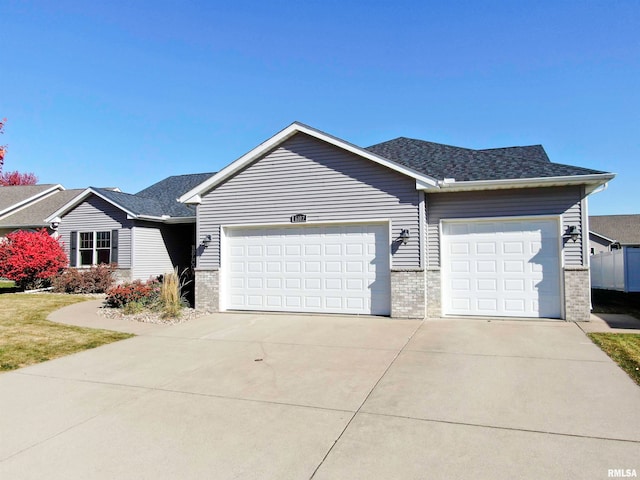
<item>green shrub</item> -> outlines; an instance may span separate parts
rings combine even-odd
[[[133,301],[124,305],[123,309],[122,309],[124,314],[127,315],[131,315],[135,314],[140,313],[145,310],[145,305],[142,303],[138,301]]]

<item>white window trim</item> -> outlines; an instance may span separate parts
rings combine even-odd
[[[97,233],[108,233],[109,237],[109,263],[111,262],[112,248],[112,237],[111,230],[96,230],[94,231],[78,231],[77,233],[76,246],[77,244],[76,253],[76,262],[77,268],[89,268],[93,266],[98,265],[97,261],[98,257],[98,250],[107,250],[107,248],[97,248]],[[81,235],[89,233],[92,234],[92,264],[82,264],[82,259],[81,252],[91,250],[87,248],[81,248]]]

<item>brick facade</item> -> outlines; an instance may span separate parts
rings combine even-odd
[[[565,306],[565,319],[572,322],[589,321],[590,317],[591,302],[590,295],[590,286],[589,269],[586,267],[567,267],[564,268],[564,284]]]
[[[436,267],[431,267],[426,270],[405,270],[395,269],[391,271],[391,318],[425,318],[438,318],[442,316],[441,293],[441,270]],[[564,272],[565,316],[567,321],[589,321],[590,315],[590,297],[589,270],[585,267],[565,267]],[[195,305],[197,309],[212,312],[219,312],[219,270],[196,269],[195,276]]]
[[[427,318],[438,318],[442,316],[441,295],[441,271],[439,267],[428,267],[426,273],[426,289],[427,293],[426,306],[426,310]]]
[[[396,318],[419,318],[421,319],[425,317],[425,275],[423,270],[407,270],[395,269],[391,271],[391,317]]]
[[[195,309],[211,312],[219,312],[219,270],[199,269],[195,269]]]

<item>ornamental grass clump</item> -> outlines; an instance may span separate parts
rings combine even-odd
[[[189,304],[182,294],[183,287],[188,283],[175,270],[156,279],[145,282],[138,280],[113,287],[107,292],[106,303],[108,307],[119,308],[126,314],[135,314],[150,310],[161,314],[163,318],[175,318],[180,317],[182,309]]]
[[[180,277],[177,272],[177,269],[172,272],[164,275],[160,289],[160,300],[162,311],[162,316],[168,318],[174,318],[179,316],[184,304],[184,302],[181,296],[181,286]]]

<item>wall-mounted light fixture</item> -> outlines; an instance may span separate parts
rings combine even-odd
[[[399,238],[404,246],[405,245],[406,245],[410,237],[410,234],[409,229],[402,229]]]
[[[212,241],[212,239],[211,235],[207,234],[209,235],[205,235],[202,241],[202,245],[206,248],[209,246]]]
[[[579,231],[577,226],[573,225],[567,228],[566,233],[562,236],[565,238],[569,238],[574,242],[578,241],[577,240],[579,235]]]
[[[60,217],[56,217],[51,221],[50,226],[51,230],[55,230],[54,231],[58,229],[61,221]]]

